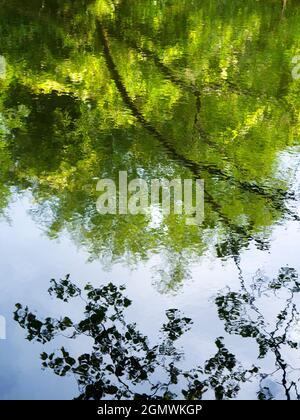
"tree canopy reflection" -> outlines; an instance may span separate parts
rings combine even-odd
[[[177,287],[188,274],[190,264],[215,244],[218,257],[236,255],[252,241],[259,247],[267,244],[272,226],[283,217],[297,218],[284,204],[289,195],[289,174],[279,174],[279,155],[289,147],[299,144],[299,84],[291,79],[291,58],[299,49],[299,6],[286,7],[283,15],[281,1],[272,1],[274,8],[262,1],[234,2],[194,1],[142,2],[99,0],[69,2],[68,1],[0,1],[0,49],[7,62],[7,77],[0,81],[0,149],[1,169],[0,206],[4,212],[12,193],[30,191],[36,203],[32,210],[33,217],[46,231],[51,238],[58,237],[67,229],[75,242],[88,250],[91,259],[101,259],[107,263],[118,261],[135,262],[160,252],[165,270],[162,291]],[[101,216],[96,211],[96,178],[109,178],[116,181],[120,170],[127,170],[132,178],[141,177],[147,181],[154,178],[181,178],[200,177],[205,180],[205,223],[199,227],[186,226],[184,216],[166,215],[154,229],[150,216]]]
[[[293,353],[298,352],[300,342],[299,317],[297,295],[300,290],[300,284],[296,270],[283,266],[275,279],[270,280],[262,276],[255,276],[248,289],[242,279],[240,291],[234,292],[229,290],[219,293],[215,300],[219,317],[224,323],[224,337],[215,338],[216,354],[207,359],[203,365],[186,367],[182,363],[185,358],[184,349],[179,347],[177,341],[192,328],[193,321],[176,309],[166,310],[166,320],[161,329],[157,343],[152,344],[148,337],[139,331],[136,323],[128,322],[124,311],[133,303],[125,296],[124,286],[118,287],[112,284],[95,288],[89,284],[82,290],[70,281],[69,276],[59,281],[52,280],[49,294],[66,303],[72,300],[82,300],[84,307],[84,315],[80,321],[73,321],[67,315],[56,319],[48,317],[41,319],[26,306],[17,303],[14,318],[27,333],[27,339],[45,344],[60,336],[74,340],[85,335],[89,339],[86,343],[87,352],[76,357],[64,346],[57,352],[41,354],[42,366],[52,370],[56,375],[63,376],[72,374],[76,378],[79,389],[79,399],[102,399],[111,397],[115,399],[194,399],[211,398],[220,400],[237,398],[243,385],[253,381],[257,386],[257,399],[283,398],[288,399],[300,399],[299,390],[299,367],[292,366]],[[253,358],[256,364],[246,368],[238,361],[238,356],[229,351],[225,343],[230,334],[235,334],[244,339],[250,339],[258,344],[258,356]],[[271,370],[267,371],[261,360],[265,360],[270,354],[272,357]],[[283,308],[271,316],[266,309],[270,307],[277,308],[278,299]]]
[[[219,318],[224,321],[225,331],[230,334],[235,334],[245,338],[254,338],[258,346],[258,359],[271,358],[275,368],[273,372],[261,372],[260,377],[258,394],[259,399],[284,398],[288,400],[293,399],[300,399],[299,388],[299,366],[294,367],[291,361],[298,352],[300,345],[300,324],[299,301],[300,283],[297,271],[290,267],[282,267],[277,277],[271,280],[262,275],[259,271],[248,287],[240,270],[241,288],[238,292],[229,291],[225,294],[220,293],[216,300]],[[281,308],[279,313],[267,309],[271,304],[276,308]]]

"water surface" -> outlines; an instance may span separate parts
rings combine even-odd
[[[96,287],[110,283],[127,286],[125,294],[134,302],[125,313],[154,344],[168,308],[176,308],[193,320],[192,328],[181,336],[178,343],[185,355],[180,364],[188,370],[203,365],[217,353],[216,341],[220,336],[236,363],[233,371],[224,358],[219,358],[212,374],[218,383],[224,385],[223,393],[210,381],[201,398],[297,399],[299,382],[300,310],[298,276],[299,269],[299,142],[300,82],[292,77],[292,58],[300,54],[299,5],[291,0],[284,9],[280,0],[258,1],[177,0],[132,2],[128,0],[68,1],[0,1],[0,52],[1,56],[0,101],[0,149],[1,275],[0,312],[6,319],[7,340],[1,340],[1,399],[75,398],[79,393],[72,375],[56,376],[48,369],[42,371],[39,354],[63,345],[78,357],[87,351],[89,343],[84,340],[64,341],[63,336],[45,345],[28,342],[25,333],[13,318],[14,305],[19,302],[42,316],[82,318],[82,306],[50,299],[47,291],[50,279],[61,279],[68,275],[80,288],[90,281]],[[205,219],[201,226],[188,226],[185,215],[148,215],[102,215],[97,212],[97,179],[107,178],[118,181],[119,171],[127,171],[130,179],[203,179],[205,183]],[[184,386],[181,381],[173,387],[173,398],[180,397]],[[146,384],[140,380],[137,393],[148,393]],[[154,381],[163,381],[163,372],[154,372]],[[238,388],[228,392],[232,380]],[[131,387],[135,383],[123,374]]]

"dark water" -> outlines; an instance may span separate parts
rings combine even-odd
[[[280,0],[257,1],[165,0],[133,2],[128,0],[68,1],[11,0],[0,2],[0,208],[1,216],[0,273],[0,314],[6,318],[6,340],[0,340],[0,398],[5,399],[75,398],[130,398],[137,393],[166,398],[198,398],[297,399],[299,395],[300,300],[299,259],[299,181],[300,87],[293,57],[300,54],[300,8],[298,2],[289,0],[285,8]],[[157,207],[148,215],[100,215],[96,209],[98,179],[107,178],[118,181],[119,171],[127,171],[129,179],[203,179],[205,184],[205,218],[200,226],[188,226],[184,215],[163,215]],[[50,298],[47,292],[51,279],[64,279],[68,273],[72,282],[82,289],[89,281],[98,291],[88,297],[94,312],[85,312],[78,296],[64,303],[58,283]],[[119,307],[125,306],[125,325],[117,318],[93,316],[107,304],[110,309],[117,298]],[[72,364],[66,355],[51,361],[44,355],[48,369],[41,370],[40,352],[49,353],[62,346],[73,356]],[[57,332],[71,335],[73,326],[44,321],[44,316],[62,319],[66,315],[75,321],[78,338],[69,341]],[[109,283],[127,286],[121,294],[133,300],[130,306],[115,292],[101,288]],[[21,310],[12,318],[17,302],[34,311],[43,324]],[[150,339],[147,345],[131,331],[128,336],[128,322]],[[170,307],[181,311],[168,313],[170,324],[159,333]],[[101,323],[116,327],[104,338]],[[90,330],[78,322],[88,318]],[[120,353],[112,355],[111,342]],[[89,353],[88,360],[79,357]],[[80,381],[78,389],[74,376]]]

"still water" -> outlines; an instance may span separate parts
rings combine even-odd
[[[300,83],[297,66],[300,49],[300,5],[295,1],[230,0],[145,0],[138,2],[126,0],[54,1],[0,1],[0,233],[0,314],[6,322],[6,339],[0,340],[0,399],[134,398],[141,395],[148,398],[259,399],[300,399],[300,259],[300,195]],[[130,179],[203,179],[205,186],[204,222],[200,225],[187,225],[185,215],[162,214],[157,206],[155,214],[100,215],[97,211],[97,180],[107,178],[117,182],[120,171],[126,171]]]

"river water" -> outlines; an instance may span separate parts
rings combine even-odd
[[[50,1],[0,1],[0,234],[0,320],[0,399],[69,399],[87,394],[87,382],[95,386],[101,382],[101,395],[111,398],[130,398],[136,393],[149,395],[149,382],[155,387],[155,397],[183,398],[182,390],[189,390],[189,397],[209,399],[299,399],[300,295],[300,263],[298,246],[300,242],[299,183],[300,85],[297,65],[300,52],[299,5],[291,0],[284,9],[281,1],[170,0],[134,2],[128,0]],[[133,301],[125,312],[126,322],[134,322],[152,346],[158,343],[168,308],[176,309],[194,322],[175,339],[179,369],[190,372],[199,367],[199,382],[191,384],[181,372],[176,381],[166,384],[171,355],[158,350],[156,367],[143,378],[141,364],[132,376],[129,372],[129,354],[138,356],[132,340],[115,341],[124,354],[111,363],[122,370],[117,375],[97,364],[98,380],[91,364],[83,382],[78,387],[71,368],[61,375],[55,375],[55,366],[42,370],[40,354],[63,346],[76,358],[90,351],[94,332],[87,338],[81,332],[73,341],[60,334],[44,344],[28,338],[28,331],[34,327],[28,317],[26,326],[13,314],[17,303],[28,307],[38,318],[68,316],[77,323],[84,318],[84,307],[75,300],[68,303],[49,295],[50,279],[64,279],[67,274],[80,289],[90,282],[96,289],[108,284],[127,286],[123,293]],[[163,214],[159,203],[149,214],[100,214],[97,210],[97,181],[110,178],[117,186],[120,171],[126,171],[129,180],[141,179],[148,185],[155,179],[202,179],[204,183],[204,221],[200,224],[188,225],[186,214]],[[131,391],[104,390],[103,376],[114,384],[122,377]],[[100,350],[110,357],[113,348]]]

